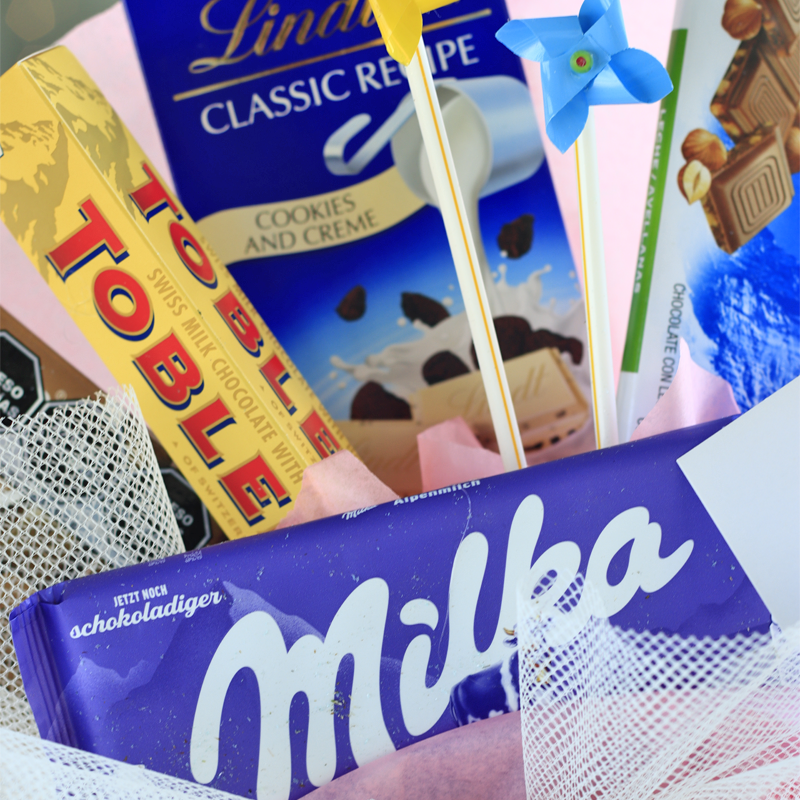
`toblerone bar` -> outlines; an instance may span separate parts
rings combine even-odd
[[[230,538],[268,531],[291,509],[305,468],[349,444],[281,347],[87,74],[69,51],[62,46],[22,61],[2,76],[0,195],[2,218],[120,383],[134,385],[147,422]]]

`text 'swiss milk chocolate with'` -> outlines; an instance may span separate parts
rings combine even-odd
[[[367,0],[309,0],[292,4],[270,0],[126,0],[126,6],[178,193],[203,232],[340,425],[376,474],[402,493],[409,490],[408,455],[428,419],[461,415],[491,445],[492,431],[483,424],[483,388],[469,394],[449,382],[477,369],[461,296],[403,67],[388,56]],[[542,348],[552,348],[571,376],[568,396],[562,394],[561,367],[546,372],[549,363],[526,362],[509,376],[527,449],[572,452],[591,447],[584,312],[575,272],[520,61],[493,37],[509,15],[502,0],[463,0],[425,15],[425,39],[505,361],[520,358]],[[559,407],[571,420],[557,431],[540,419],[554,408],[548,375],[556,377]],[[415,396],[436,384],[440,391],[428,398],[426,419],[419,418]],[[391,453],[379,444],[391,420]]]
[[[800,2],[796,0],[762,0],[758,3],[708,0],[678,4],[668,64],[675,90],[662,101],[618,395],[620,434],[624,441],[669,388],[677,370],[680,337],[688,342],[695,362],[730,382],[741,410],[749,409],[800,374],[800,85]]]
[[[545,574],[568,583],[580,571],[598,591],[614,625],[714,637],[769,627],[770,615],[675,461],[726,424],[721,421],[356,511],[294,528],[285,535],[258,536],[58,585],[33,596],[13,612],[11,626],[27,693],[42,736],[259,800],[294,799],[352,769],[423,738],[519,707],[514,634],[518,586],[533,588]]]
[[[58,47],[20,62],[1,77],[3,100],[0,116],[2,219],[120,383],[134,385],[146,421],[230,539],[271,529],[291,507],[305,467],[349,444],[179,202],[172,195],[105,98],[69,51]]]

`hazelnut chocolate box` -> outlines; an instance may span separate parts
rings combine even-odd
[[[11,613],[11,628],[27,695],[43,737],[259,800],[296,798],[342,774],[394,750],[464,723],[518,708],[514,629],[518,585],[532,589],[544,575],[569,582],[580,571],[599,591],[614,625],[713,637],[769,628],[770,614],[675,461],[729,422],[722,420],[488,479],[477,480],[303,525],[280,534],[261,535],[53,586],[29,598]]]
[[[404,70],[387,53],[367,0],[308,0],[292,4],[267,0],[125,0],[125,4],[178,194],[211,244],[371,470],[401,495],[420,492],[415,435],[433,419],[462,415],[485,444],[493,438],[463,305]],[[584,310],[575,271],[520,60],[494,39],[495,32],[509,17],[503,0],[461,0],[424,16],[425,39],[494,317],[504,359],[523,358],[548,347],[558,350],[552,358],[524,361],[509,378],[526,450],[572,447],[571,453],[592,448]],[[474,379],[470,385],[451,383],[468,374]]]
[[[800,7],[799,0],[706,0],[678,3],[667,66],[675,89],[662,100],[618,393],[619,434],[624,442],[670,386],[677,370],[680,336],[688,342],[694,361],[730,382],[739,407],[746,411],[800,374]]]

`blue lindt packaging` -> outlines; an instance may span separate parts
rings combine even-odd
[[[401,465],[383,470],[386,429],[354,421],[393,421],[393,444],[414,451],[418,429],[461,414],[480,437],[493,435],[479,387],[446,383],[477,370],[463,303],[402,66],[388,56],[367,0],[305,0],[300,4],[263,0],[124,0],[178,194],[203,233],[331,413],[367,463],[400,494],[419,492]],[[550,387],[541,387],[542,366],[534,364],[510,376],[525,447],[533,449],[558,441],[585,436],[584,450],[591,447],[590,390],[583,301],[521,63],[493,34],[509,17],[503,0],[461,0],[424,16],[424,35],[494,317],[510,318],[498,327],[504,358],[521,357],[541,347],[557,347],[560,376],[550,372],[543,382],[560,387],[558,408],[541,401]],[[436,384],[438,400],[418,396]],[[383,457],[369,458],[377,447]]]
[[[614,625],[713,637],[769,628],[770,615],[675,461],[726,423],[721,421],[348,513],[273,534],[265,534],[61,584],[34,595],[11,613],[11,626],[25,687],[43,737],[260,800],[295,798],[379,756],[464,723],[518,707],[514,630],[517,587],[524,578],[532,589],[544,575],[570,581],[580,571],[598,590]]]

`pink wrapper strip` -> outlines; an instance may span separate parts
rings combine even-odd
[[[669,389],[634,431],[631,441],[738,414],[740,410],[734,398],[732,388],[727,381],[707,371],[693,361],[687,343],[680,339],[680,357],[678,369]]]
[[[293,509],[275,528],[280,529],[354,510],[396,500],[398,496],[369,471],[367,467],[348,451],[340,451],[334,455],[308,467],[303,474],[302,484]]]
[[[516,711],[443,733],[381,758],[339,778],[314,792],[314,800],[525,800],[526,795],[521,734],[520,713]]]

